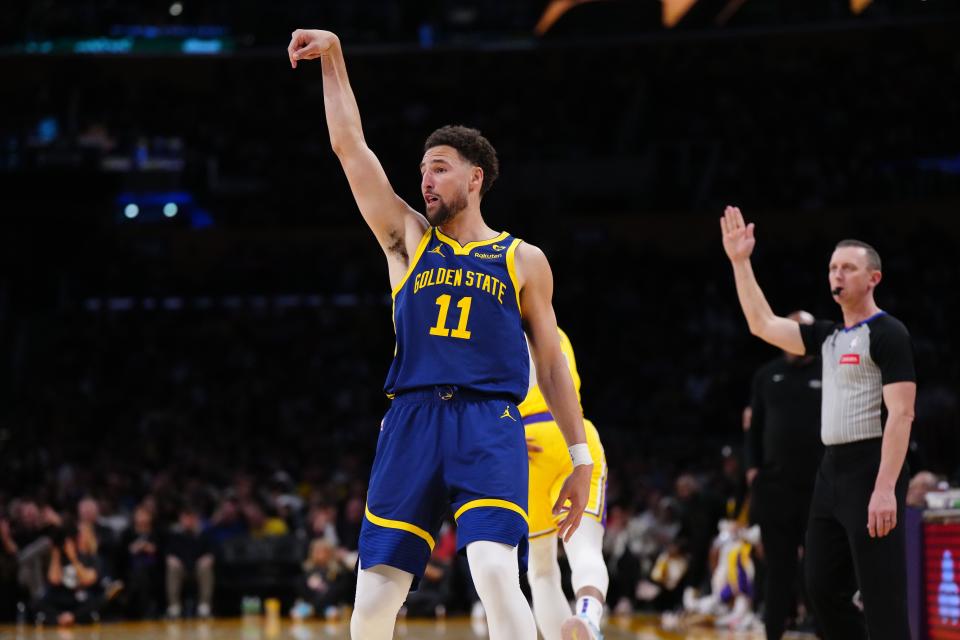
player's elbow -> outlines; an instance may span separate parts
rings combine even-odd
[[[769,333],[767,325],[761,321],[753,320],[748,320],[748,327],[750,334],[767,342],[769,338]]]
[[[769,343],[771,343],[775,336],[774,317],[753,316],[748,318],[748,326],[751,334]]]
[[[330,141],[332,150],[341,161],[346,161],[358,154],[364,149],[365,145],[364,139],[361,132],[350,129],[346,129],[342,131],[330,131]]]
[[[903,406],[901,407],[892,407],[888,408],[889,419],[895,420],[899,423],[909,425],[915,420],[915,412],[912,406]]]

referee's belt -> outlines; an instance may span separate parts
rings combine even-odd
[[[548,411],[525,416],[521,418],[522,423],[524,426],[532,424],[551,421],[555,421],[553,415]]]

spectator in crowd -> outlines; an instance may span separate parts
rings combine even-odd
[[[714,533],[723,514],[723,507],[702,490],[700,482],[691,473],[684,473],[678,477],[675,484],[681,525],[678,535],[678,550],[682,550],[689,560],[689,568],[683,584],[705,591],[709,575],[708,561]]]
[[[337,533],[341,546],[348,550],[353,551],[357,550],[360,530],[364,517],[364,497],[353,494],[346,502],[343,508],[342,517],[337,518]]]
[[[152,618],[159,612],[159,593],[161,581],[161,558],[158,536],[154,526],[152,513],[145,505],[140,505],[134,510],[133,525],[122,536],[121,547],[124,552],[123,564],[126,587],[125,594],[128,612],[133,618]]]
[[[308,557],[303,565],[304,573],[298,586],[298,599],[291,611],[291,616],[296,619],[303,619],[314,614],[329,619],[337,617],[341,605],[351,603],[354,595],[356,576],[338,557],[337,549],[324,538],[316,538],[309,544]]]
[[[907,506],[922,510],[926,508],[926,497],[927,493],[937,490],[941,482],[937,476],[929,471],[920,471],[913,476],[909,482],[906,497],[906,502]]]
[[[310,540],[323,539],[333,546],[337,546],[339,542],[336,525],[336,510],[330,505],[322,501],[311,506],[306,519],[307,525],[307,535]]]
[[[179,618],[183,613],[183,589],[188,580],[195,581],[198,593],[197,598],[196,615],[200,618],[209,618],[212,614],[212,603],[214,588],[214,549],[208,537],[204,534],[198,510],[190,505],[180,509],[178,524],[171,530],[166,547],[166,569],[167,617],[173,619]]]
[[[660,557],[673,546],[680,529],[676,499],[652,490],[647,497],[648,508],[641,513],[626,520],[626,514],[621,507],[611,511],[611,520],[625,519],[625,523],[614,533],[609,545],[609,562],[612,584],[616,585],[615,611],[622,614],[631,612],[634,601],[642,601],[643,606],[658,609],[673,605],[679,596],[661,596],[662,587],[649,579],[658,560],[665,561],[667,556]],[[683,554],[673,554],[672,575],[677,576],[678,560]],[[666,574],[662,574],[660,582],[666,581]],[[668,590],[675,589],[674,585],[667,585]]]
[[[268,512],[257,500],[248,500],[243,506],[243,512],[249,531],[249,535],[255,538],[259,538],[288,535],[289,531],[287,524],[283,519],[279,517],[274,509],[270,506]]]
[[[118,553],[115,530],[103,522],[100,507],[97,500],[92,497],[88,496],[81,499],[77,504],[77,520],[78,526],[85,525],[89,527],[94,531],[97,541],[97,552],[103,577],[110,579],[117,577]]]
[[[40,508],[36,501],[28,499],[12,503],[13,520],[10,534],[17,557],[18,567],[18,582],[26,591],[31,602],[39,601],[44,592],[45,577],[43,568],[51,548],[51,536],[62,524],[62,518],[48,505]]]
[[[18,600],[19,588],[17,580],[17,546],[11,534],[11,525],[4,508],[0,508],[0,621],[10,621],[14,619]]]
[[[247,534],[247,527],[241,516],[239,505],[234,498],[227,498],[222,501],[210,520],[206,532],[208,537],[215,546],[219,546],[228,540]]]
[[[58,542],[50,549],[50,563],[47,571],[46,590],[38,606],[37,623],[55,622],[61,626],[70,626],[76,623],[89,623],[98,621],[106,599],[100,584],[100,560],[97,554],[97,542],[94,530],[87,522],[76,526],[68,526]]]

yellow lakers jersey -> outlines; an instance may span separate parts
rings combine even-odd
[[[522,403],[518,406],[521,416],[528,416],[549,411],[545,400],[536,381],[535,371],[531,360],[530,386],[527,394]],[[578,405],[580,402],[580,393],[581,381],[577,369],[572,345],[567,335],[562,330],[558,328],[560,339],[561,349],[567,361],[577,395]]]

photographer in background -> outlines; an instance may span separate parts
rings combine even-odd
[[[69,626],[75,623],[89,623],[98,621],[100,612],[105,600],[99,581],[100,577],[100,562],[97,555],[97,541],[93,528],[88,524],[82,524],[74,528],[68,526],[63,533],[56,536],[50,555],[50,563],[48,568],[46,590],[38,606],[37,624],[55,620],[59,626]]]

